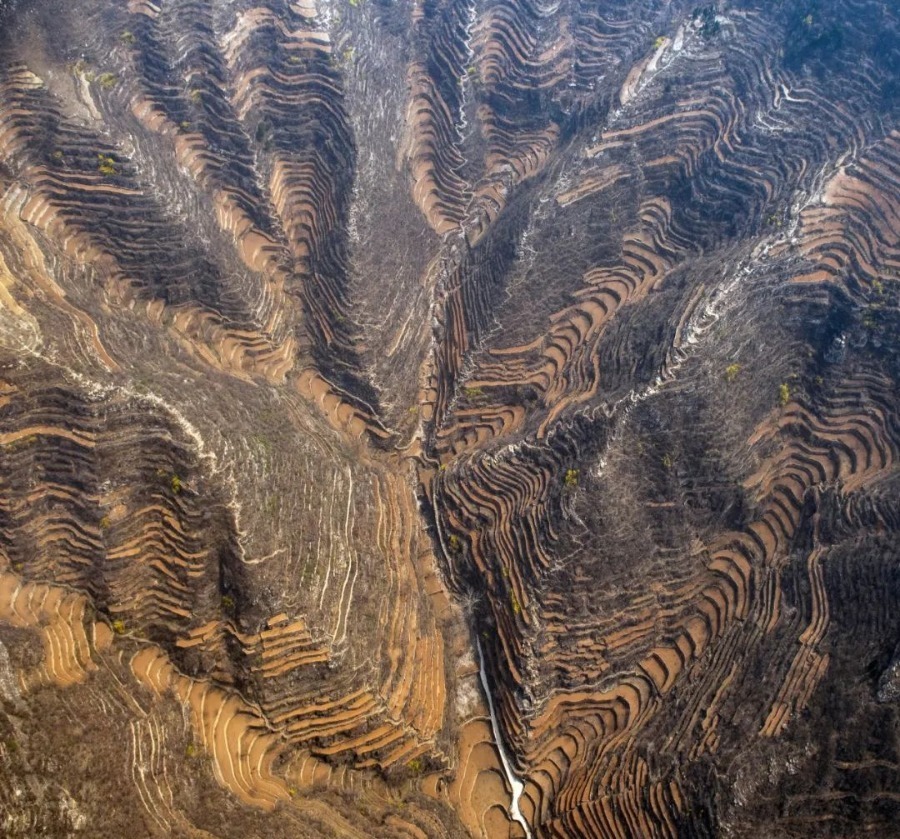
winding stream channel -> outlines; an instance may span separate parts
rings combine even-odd
[[[511,800],[509,810],[510,817],[521,825],[528,839],[532,839],[532,834],[529,826],[519,807],[519,802],[524,790],[524,785],[514,773],[503,742],[488,681],[485,666],[485,661],[480,641],[476,639],[477,648],[479,657],[479,670],[482,685],[488,705],[492,730],[504,773],[512,791]]]

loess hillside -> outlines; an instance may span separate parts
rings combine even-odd
[[[0,836],[153,839],[578,839],[900,837],[900,8],[874,0],[358,0],[0,0]]]

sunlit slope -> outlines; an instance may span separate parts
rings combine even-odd
[[[230,2],[77,0],[74,4],[19,2],[0,11],[0,720],[0,831],[10,836],[367,837],[798,837],[892,835],[900,818],[896,712],[900,417],[900,161],[898,12],[877,1],[692,4],[676,0]]]

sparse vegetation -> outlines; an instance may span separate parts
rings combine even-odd
[[[785,65],[791,68],[797,68],[810,62],[816,62],[822,64],[831,64],[844,47],[847,30],[846,23],[839,11],[814,1],[793,4],[794,8],[790,11],[786,29],[787,38],[784,53]]]
[[[255,134],[255,141],[267,148],[270,145],[274,128],[271,122],[266,119],[261,119],[256,127]]]
[[[15,439],[11,440],[5,444],[11,451],[16,451],[29,446],[34,443],[37,439],[35,435],[26,435]]]
[[[900,804],[895,743],[868,742],[891,723],[900,692],[894,575],[900,302],[893,198],[900,171],[895,105],[877,107],[885,72],[865,52],[879,27],[846,13],[848,55],[794,72],[784,66],[788,41],[817,38],[834,2],[724,3],[630,4],[630,9],[564,3],[551,17],[526,5],[342,0],[315,8],[305,1],[273,8],[123,7],[7,15],[12,64],[4,89],[3,351],[0,396],[5,474],[4,547],[6,574],[2,671],[15,695],[0,700],[0,762],[25,816],[93,838],[105,834],[103,801],[120,797],[125,831],[160,818],[159,832],[303,833],[456,835],[468,824],[490,835],[687,832],[852,830],[860,822],[887,836]],[[859,8],[881,9],[890,50],[900,23],[888,0],[866,0]],[[517,773],[526,786],[518,825],[507,816]]]
[[[95,78],[95,75],[87,61],[83,59],[79,59],[75,64],[71,66],[72,73],[78,77],[84,78],[87,82],[93,82]]]
[[[713,4],[708,6],[695,8],[692,15],[695,24],[699,26],[699,30],[701,35],[705,40],[709,40],[716,36],[721,30],[721,25],[718,21],[716,8]]]
[[[98,153],[98,171],[105,176],[112,176],[118,174],[115,158],[111,155],[107,155],[102,153]]]

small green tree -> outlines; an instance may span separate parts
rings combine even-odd
[[[736,363],[732,363],[726,367],[724,376],[727,383],[732,383],[737,377],[740,371],[740,365]]]
[[[118,173],[114,156],[98,153],[98,170],[102,175],[107,176],[115,175]]]
[[[782,407],[786,407],[790,399],[790,391],[789,386],[785,383],[781,383],[779,387],[779,402]]]
[[[566,471],[564,478],[564,483],[566,487],[572,489],[578,487],[579,475],[579,470],[577,469],[571,468]]]

